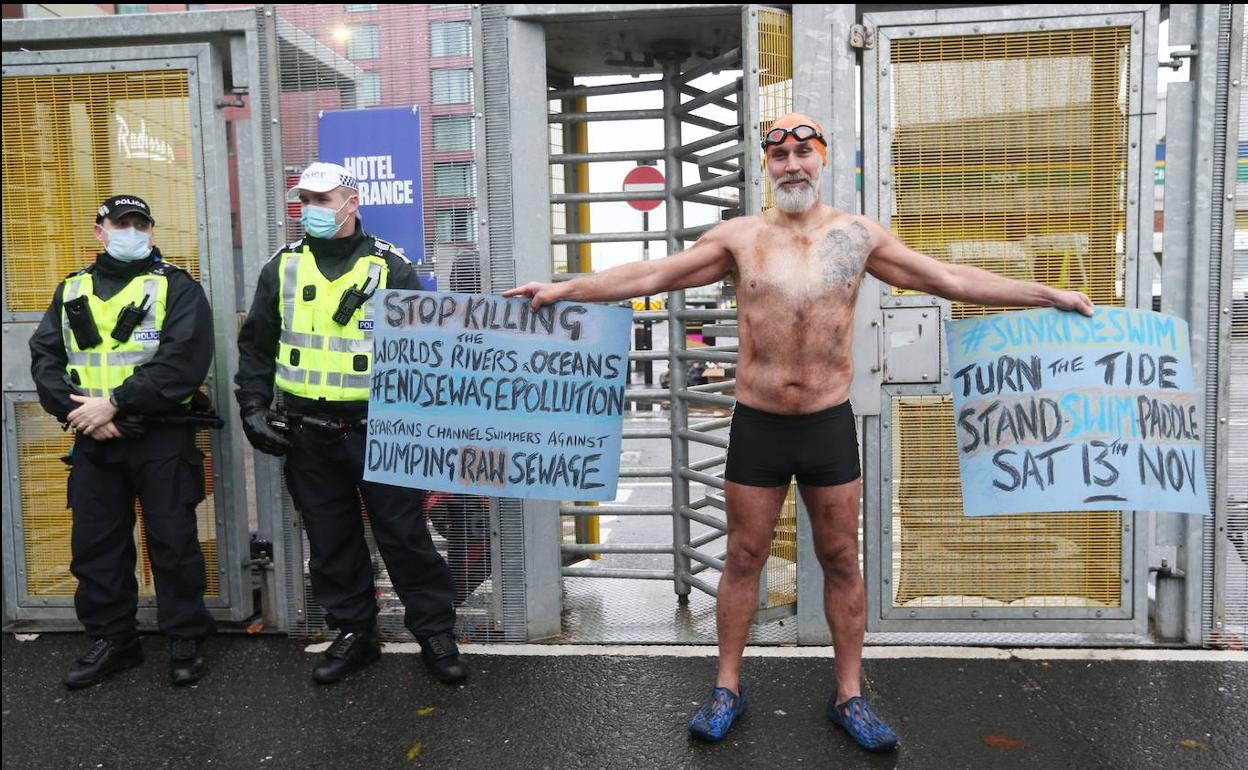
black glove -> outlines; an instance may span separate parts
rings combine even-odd
[[[266,408],[254,407],[242,413],[242,424],[248,440],[256,449],[264,453],[276,456],[285,455],[292,447],[291,443],[280,433],[267,423],[274,414]]]
[[[113,423],[119,430],[124,438],[138,438],[144,435],[147,431],[147,427],[146,423],[141,416],[133,414],[127,415],[120,415],[114,418]]]

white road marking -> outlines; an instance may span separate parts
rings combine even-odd
[[[1194,649],[1171,649],[1137,648],[1133,649],[948,647],[932,646],[867,646],[864,650],[864,659],[938,659],[1122,661],[1201,662],[1248,662],[1248,652]],[[461,652],[475,656],[584,656],[710,658],[717,656],[717,648],[712,645],[592,645],[568,644],[461,644]],[[832,659],[832,647],[747,646],[745,656],[756,658],[801,658]],[[421,652],[416,642],[383,643],[383,650],[388,653],[413,654]],[[304,652],[319,653],[328,648],[329,642],[307,645]]]

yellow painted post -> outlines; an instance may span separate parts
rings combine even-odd
[[[577,517],[575,523],[576,539],[579,544],[600,544],[600,517],[596,515]],[[584,122],[569,124],[569,153],[583,153],[588,151],[588,124]],[[591,233],[590,204],[580,202],[576,207],[575,223],[569,223],[568,232]],[[589,163],[576,163],[573,168],[572,190],[579,192],[589,192]],[[588,243],[577,244],[575,268],[578,273],[592,272],[592,245]],[[587,98],[581,97],[573,100],[572,110],[578,112],[587,112]],[[599,561],[602,554],[593,554],[588,558]],[[597,502],[584,502],[583,506],[596,506]]]

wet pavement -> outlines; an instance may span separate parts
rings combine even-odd
[[[1247,767],[1248,763],[1248,655],[1196,654],[1196,661],[1035,659],[987,651],[997,659],[935,658],[868,659],[864,663],[868,698],[901,735],[902,746],[895,755],[865,755],[823,716],[832,680],[831,661],[822,657],[757,657],[747,659],[745,674],[751,707],[723,744],[705,745],[688,740],[684,722],[707,693],[714,671],[713,657],[652,656],[645,648],[618,648],[618,654],[558,655],[479,654],[470,658],[471,678],[465,687],[442,686],[422,670],[419,655],[390,653],[340,686],[316,686],[308,676],[316,656],[301,642],[274,636],[218,636],[209,643],[209,674],[198,686],[178,691],[167,685],[167,652],[161,636],[143,637],[148,662],[86,690],[69,692],[60,683],[61,674],[88,645],[80,634],[45,634],[27,642],[3,637],[3,764],[5,768],[735,768],[775,767],[1044,768]]]

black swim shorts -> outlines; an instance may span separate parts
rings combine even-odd
[[[850,402],[815,413],[795,415],[778,415],[755,409],[739,402],[735,406],[731,424],[724,480],[750,486],[771,487],[787,485],[794,475],[800,485],[829,486],[847,483],[859,478],[861,473],[854,415]]]

